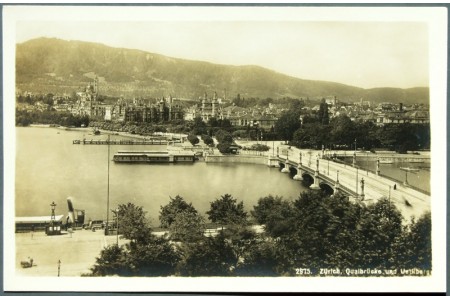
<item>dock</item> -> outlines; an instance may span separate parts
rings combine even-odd
[[[73,140],[73,144],[76,145],[167,145],[168,141],[169,140],[162,139],[154,140],[156,139],[142,140],[111,140],[105,139],[107,140],[93,139],[83,139],[81,140]]]

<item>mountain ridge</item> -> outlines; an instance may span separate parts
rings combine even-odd
[[[239,93],[241,97],[278,98],[286,97],[297,98],[318,98],[334,96],[343,101],[367,101],[380,102],[429,103],[429,87],[416,87],[405,89],[391,87],[366,89],[335,82],[303,79],[284,74],[256,65],[229,65],[172,57],[136,49],[110,47],[106,44],[51,38],[37,38],[16,45],[16,85],[18,89],[41,93],[51,92],[55,93],[68,92],[80,89],[91,81],[92,74],[96,74],[100,79],[100,93],[110,96],[138,97],[157,97],[170,94],[182,98],[196,99],[206,92],[210,94],[216,91],[220,97],[234,98]]]

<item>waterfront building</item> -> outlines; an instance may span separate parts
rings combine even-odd
[[[53,221],[51,216],[41,216],[19,217],[15,218],[15,233],[22,232],[41,231],[45,231],[49,226],[53,222],[54,227],[59,229],[60,232],[64,219],[64,215],[57,215]]]
[[[208,99],[207,93],[205,92],[201,102],[200,113],[201,118],[205,122],[207,122],[213,117],[217,119],[223,119],[223,114],[221,102],[218,101],[217,94],[215,91],[212,99]]]
[[[184,109],[181,100],[175,99],[170,96],[167,99],[163,97],[161,99],[157,99],[155,104],[147,103],[147,104],[142,101],[133,101],[133,103],[129,105],[122,105],[116,108],[120,110],[123,108],[124,114],[124,121],[130,122],[149,123],[155,122],[179,120],[183,120],[184,116]]]

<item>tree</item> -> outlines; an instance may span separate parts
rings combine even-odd
[[[211,127],[218,127],[219,125],[219,121],[216,119],[218,118],[212,117],[208,120],[208,125]]]
[[[209,146],[214,146],[214,140],[208,135],[205,134],[201,136],[202,139],[205,144]]]
[[[250,247],[248,247],[246,252],[245,252],[241,261],[237,266],[235,271],[235,275],[240,276],[276,276],[281,275],[277,272],[279,261],[275,243],[271,240],[260,240]]]
[[[400,261],[402,267],[410,269],[415,268],[431,271],[432,265],[432,260],[431,221],[431,213],[429,212],[421,216],[417,221],[413,219],[411,223],[406,227],[405,232],[396,250],[397,255]]]
[[[218,139],[219,144],[232,144],[233,142],[233,138],[231,134],[227,131],[220,129],[215,134],[217,141]]]
[[[209,216],[208,219],[215,223],[221,224],[222,226],[227,224],[242,225],[246,224],[247,218],[247,214],[244,210],[244,206],[242,200],[239,204],[230,194],[226,194],[221,196],[221,198],[214,201],[210,203],[210,210],[205,213]]]
[[[184,259],[180,262],[178,270],[181,276],[228,276],[232,274],[232,268],[237,264],[237,259],[231,247],[226,241],[223,235],[219,234],[218,236],[204,238],[198,242],[184,247]]]
[[[201,117],[196,117],[194,118],[193,127],[191,133],[195,135],[204,134],[206,134],[206,125],[204,121],[203,121]]]
[[[283,198],[282,197],[269,195],[270,196],[263,197],[258,200],[257,204],[251,212],[251,214],[259,224],[266,224],[267,221],[269,216],[273,210],[275,206],[280,205],[283,200]]]
[[[124,238],[129,239],[134,243],[145,243],[151,234],[151,229],[149,221],[146,218],[146,213],[142,207],[129,203],[127,204],[120,204],[118,209],[119,221],[119,227]]]
[[[170,230],[170,236],[172,240],[178,240],[184,242],[195,242],[199,240],[203,237],[205,228],[205,223],[203,217],[195,212],[189,210],[185,210],[178,213],[175,217],[169,228]]]
[[[326,99],[322,99],[322,100],[319,107],[318,116],[319,123],[323,125],[327,125],[329,124],[329,120],[328,105],[325,100]]]
[[[129,267],[131,275],[136,276],[169,276],[175,274],[177,265],[181,258],[180,254],[170,242],[163,237],[156,237],[152,235],[147,239],[146,243],[141,244],[131,243],[127,245],[126,264]]]
[[[300,116],[296,111],[288,111],[284,113],[280,116],[280,117],[276,122],[274,128],[275,132],[277,133],[280,138],[286,141],[291,141],[293,137],[295,131],[299,129],[301,127]]]
[[[188,138],[189,142],[194,146],[199,143],[199,139],[196,135],[190,134],[189,134],[187,138]]]
[[[382,198],[374,204],[370,205],[362,212],[360,220],[358,224],[358,234],[354,241],[359,244],[360,251],[355,255],[356,263],[363,268],[384,268],[389,269],[395,267],[398,263],[394,258],[394,245],[401,237],[403,233],[402,220],[403,218],[399,210],[386,198]]]
[[[185,212],[194,214],[198,214],[197,210],[193,207],[192,203],[188,203],[180,196],[178,195],[174,198],[170,197],[170,202],[166,205],[161,207],[159,218],[162,228],[169,228],[174,221],[175,221],[176,217],[179,213]]]
[[[324,145],[329,144],[330,140],[329,136],[330,132],[329,126],[325,125],[321,125],[316,123],[307,123],[302,126],[302,128],[298,129],[294,134],[292,140],[292,145],[301,148],[305,148],[320,149]]]
[[[330,139],[332,143],[339,145],[345,145],[350,148],[356,137],[355,132],[355,125],[348,116],[342,115],[333,119],[330,124],[331,126],[330,135]]]
[[[113,244],[106,247],[100,252],[100,256],[96,258],[96,262],[93,267],[90,268],[91,273],[87,275],[94,276],[111,276],[115,275],[124,276],[128,275],[130,272],[128,267],[124,260],[124,249],[115,244]]]
[[[264,224],[266,233],[273,237],[279,237],[288,234],[292,231],[292,227],[295,222],[295,218],[297,217],[295,209],[293,206],[292,202],[280,199],[275,201],[272,206],[271,210],[267,212],[266,220]]]

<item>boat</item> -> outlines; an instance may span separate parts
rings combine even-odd
[[[401,170],[408,172],[417,172],[421,170],[417,168],[404,167],[400,167]]]

